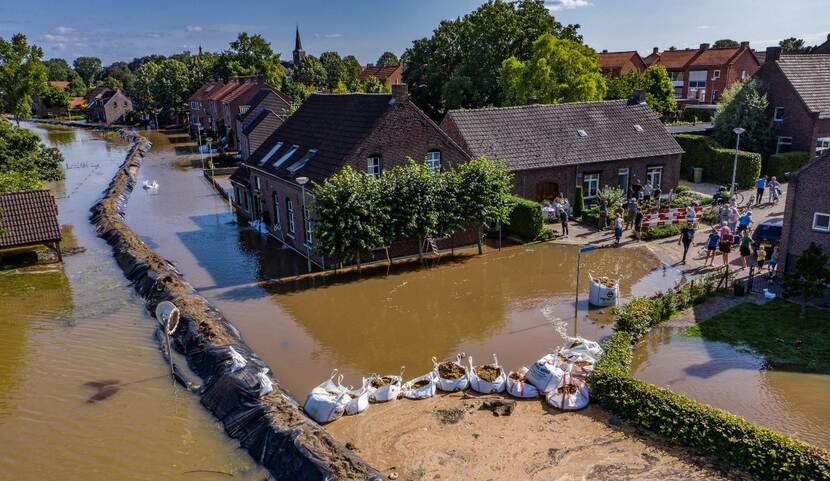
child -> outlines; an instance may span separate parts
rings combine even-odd
[[[776,270],[779,256],[779,247],[775,246],[769,260],[767,264],[768,272],[772,275],[774,275]]]
[[[619,245],[622,234],[623,228],[623,224],[622,215],[619,213],[617,213],[614,220],[614,229],[615,245]]]
[[[704,267],[708,264],[713,266],[717,251],[720,240],[720,236],[717,229],[713,228],[708,237],[707,242],[707,254],[706,258],[704,262]],[[711,263],[709,263],[710,257],[711,259]]]
[[[759,271],[762,269],[764,264],[766,260],[766,244],[762,243],[759,247],[756,252],[756,265]]]

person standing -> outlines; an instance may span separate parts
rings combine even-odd
[[[772,176],[766,187],[769,189],[769,204],[777,204],[781,191],[780,184],[775,176]]]
[[[643,188],[643,199],[646,203],[650,202],[654,191],[654,189],[651,183],[647,182]]]
[[[708,237],[707,242],[707,254],[706,258],[704,262],[704,266],[709,265],[714,265],[714,261],[716,256],[716,252],[720,241],[720,236],[716,228],[713,228]]]
[[[623,228],[623,222],[621,213],[616,213],[614,221],[614,229],[615,245],[619,245],[621,239]]]
[[[747,209],[745,213],[739,217],[738,222],[738,228],[737,233],[740,234],[748,230],[752,222],[752,214],[751,210]]]
[[[736,232],[737,226],[740,216],[740,214],[736,206],[730,204],[729,211],[727,220],[727,224],[732,232]]]
[[[632,197],[636,198],[638,202],[641,198],[642,188],[643,188],[639,180],[640,179],[635,178],[634,182],[631,187],[632,193]]]
[[[693,206],[690,204],[686,207],[684,216],[687,224],[691,226],[694,226],[697,216],[696,212]]]
[[[637,240],[641,240],[641,235],[643,219],[644,215],[642,209],[637,209],[634,219],[634,235]]]
[[[686,224],[681,231],[680,237],[677,244],[683,244],[683,256],[680,264],[686,264],[686,257],[691,244],[692,244],[694,238],[695,230],[693,227],[693,224]]]
[[[742,265],[741,269],[745,269],[747,266],[747,261],[751,253],[750,244],[751,246],[751,238],[748,229],[744,229],[740,239],[739,251],[741,257]]]
[[[654,187],[653,194],[657,207],[660,208],[661,206],[661,201],[662,191],[659,185],[658,185]],[[671,207],[670,204],[669,207]]]
[[[766,260],[767,253],[766,248],[766,244],[762,243],[759,247],[756,252],[756,265],[759,273],[763,267]]]
[[[767,264],[768,272],[772,275],[774,275],[777,268],[778,261],[779,257],[779,247],[776,245],[773,249],[773,251]]]
[[[569,216],[567,208],[564,207],[559,210],[559,215],[562,231],[562,235],[567,238],[569,234],[568,223],[568,218]]]
[[[722,224],[719,232],[720,238],[719,242],[718,247],[722,255],[723,265],[728,265],[728,259],[733,243],[733,236],[732,232],[726,224]]]
[[[761,205],[767,181],[767,177],[764,175],[759,177],[756,183],[756,205]]]
[[[598,227],[600,230],[604,230],[607,228],[608,218],[608,208],[607,201],[603,200],[599,207],[599,223]]]

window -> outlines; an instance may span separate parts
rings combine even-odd
[[[273,166],[276,170],[278,168],[286,161],[299,149],[299,145],[292,145],[292,147],[287,150],[285,154],[278,159]]]
[[[431,172],[438,173],[441,169],[441,155],[440,151],[431,151],[426,154],[426,163],[427,169]]]
[[[240,205],[241,201],[240,192],[239,188],[236,186],[233,187],[234,195],[234,200],[237,205]]]
[[[714,70],[713,72],[712,79],[715,80],[720,79],[720,70]]]
[[[245,115],[243,114],[247,113],[250,108],[250,105],[241,105],[243,106],[239,106],[239,113]]]
[[[791,150],[792,141],[792,137],[778,137],[777,142],[776,153],[787,152]]]
[[[635,131],[639,132],[643,132],[644,131],[643,127],[639,124],[634,124],[634,127]]]
[[[830,214],[818,212],[814,213],[812,229],[817,231],[824,232],[830,232]]]
[[[741,73],[741,80],[745,80],[747,76],[747,72],[746,70],[742,70]]]
[[[681,72],[677,71],[670,71],[672,72],[668,72],[670,77],[670,80],[673,82],[682,80],[682,77]]]
[[[712,103],[716,103],[718,101],[719,97],[719,93],[717,89],[714,89],[712,93]]]
[[[312,232],[312,226],[308,207],[303,207],[303,216],[305,236],[305,244],[310,247],[313,243]]]
[[[280,208],[280,204],[278,194],[276,191],[272,195],[273,206],[274,210],[274,221],[273,226],[275,230],[281,231]]]
[[[687,97],[691,99],[698,99],[705,92],[706,86],[706,81],[708,73],[707,71],[689,71],[688,92]]]
[[[782,122],[784,119],[784,107],[775,107],[773,119],[776,122]]]
[[[662,178],[663,166],[652,166],[647,168],[646,178],[647,182],[651,184],[655,188],[661,188],[662,182]]]
[[[367,171],[368,175],[374,176],[375,178],[379,178],[381,174],[381,156],[372,156],[367,158]]]
[[[583,179],[583,197],[586,199],[590,199],[595,198],[598,192],[599,188],[599,183],[600,173],[585,173]]]
[[[292,238],[295,234],[294,209],[292,200],[286,197],[286,206],[288,229],[288,233]]]
[[[298,161],[293,164],[287,168],[288,174],[294,175],[308,163],[310,159],[314,157],[318,151],[315,149],[309,149],[303,157]]]
[[[629,168],[622,168],[618,170],[618,184],[625,194],[626,196],[628,191],[629,185],[629,181],[630,175]]]
[[[260,192],[261,190],[261,181],[259,176],[254,176],[255,184],[255,188],[257,192]]]
[[[826,137],[822,138],[818,138],[817,141],[816,150],[817,156],[821,154],[830,149],[830,137]]]
[[[284,142],[277,142],[266,154],[261,160],[259,163],[260,166],[264,165],[282,146]]]

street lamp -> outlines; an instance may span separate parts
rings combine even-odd
[[[736,127],[733,131],[737,135],[735,154],[733,164],[732,178],[730,188],[730,199],[735,193],[735,185],[737,164],[739,152],[740,136],[745,133],[745,129],[740,127]]]
[[[213,176],[213,164],[211,152],[211,143],[214,139],[211,137],[207,137],[206,140],[208,144],[208,148],[209,162],[211,166],[211,176]],[[203,168],[204,170],[204,165]]]
[[[308,272],[311,272],[311,267],[310,250],[308,234],[310,223],[308,212],[306,207],[305,194],[305,186],[310,178],[303,176],[295,178],[295,180],[301,187],[302,193],[303,225],[307,260],[307,268]]]

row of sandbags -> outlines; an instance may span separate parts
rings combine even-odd
[[[313,389],[305,400],[304,409],[311,418],[321,423],[331,422],[345,415],[353,415],[367,410],[370,404],[397,400],[401,397],[411,399],[424,399],[434,396],[437,391],[454,392],[469,389],[482,394],[490,394],[506,392],[512,396],[525,399],[543,397],[549,405],[562,410],[575,410],[585,408],[589,401],[588,388],[585,381],[603,352],[598,343],[577,337],[569,338],[565,346],[539,359],[529,368],[523,366],[520,370],[506,373],[494,353],[492,364],[474,365],[473,357],[467,356],[467,367],[462,363],[463,354],[459,354],[454,361],[439,362],[433,357],[433,371],[403,383],[404,367],[398,375],[374,375],[364,378],[360,388],[342,385],[343,376],[335,369],[328,379]]]

